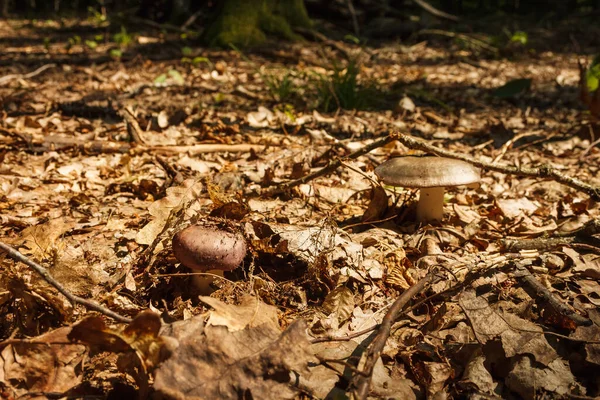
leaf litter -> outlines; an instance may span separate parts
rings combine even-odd
[[[578,70],[575,54],[542,53],[520,60],[479,59],[474,62],[443,63],[457,49],[438,47],[433,41],[400,53],[393,45],[372,48],[360,67],[359,83],[367,71],[383,90],[381,98],[391,104],[350,111],[318,112],[318,86],[309,76],[327,77],[317,44],[280,45],[299,62],[269,68],[272,61],[258,54],[200,49],[209,62],[194,66],[146,58],[87,65],[54,64],[29,77],[19,62],[1,68],[3,76],[20,74],[1,83],[4,113],[0,126],[0,216],[2,241],[45,268],[70,293],[108,308],[131,322],[123,324],[89,310],[83,302],[70,302],[35,271],[2,255],[0,285],[0,388],[10,397],[107,395],[176,398],[343,398],[347,396],[382,398],[469,397],[598,397],[597,373],[600,362],[599,268],[600,224],[597,128],[568,86],[577,86]],[[469,158],[483,164],[481,186],[448,191],[443,222],[416,224],[414,191],[378,185],[371,170],[389,157],[424,153]],[[210,298],[199,293],[192,273],[176,261],[169,246],[173,234],[194,223],[242,233],[251,249],[239,268],[214,281]],[[256,66],[287,75],[297,87],[282,105],[283,91],[272,94],[277,78],[267,82]],[[389,134],[393,139],[351,159],[350,155]],[[41,43],[24,45],[32,55],[44,47]],[[387,329],[380,352],[370,353]],[[319,174],[339,159],[338,167]]]

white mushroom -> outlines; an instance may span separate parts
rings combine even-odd
[[[480,181],[480,170],[471,164],[458,160],[446,158],[427,156],[422,157],[409,156],[390,159],[375,169],[375,173],[381,181],[387,185],[421,189],[417,210],[416,220],[420,222],[443,219],[443,204],[445,187],[473,184]]]

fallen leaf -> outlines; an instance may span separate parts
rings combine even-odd
[[[229,332],[236,332],[244,329],[248,327],[252,328],[265,324],[274,329],[279,329],[277,308],[263,303],[256,296],[246,295],[241,299],[240,305],[230,305],[211,297],[201,296],[200,300],[214,308],[214,310],[210,311],[207,326],[223,326],[227,328]]]
[[[69,344],[67,337],[72,328],[63,327],[34,338],[26,340],[18,340],[4,346],[0,354],[0,385],[3,391],[3,398],[13,398],[29,397],[34,393],[64,393],[76,386],[83,380],[82,369],[87,350],[84,345],[74,344]]]

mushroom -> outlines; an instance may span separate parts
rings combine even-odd
[[[174,256],[185,266],[193,270],[223,277],[223,271],[231,271],[239,266],[245,257],[247,249],[245,240],[243,236],[218,229],[195,225],[179,231],[173,238],[172,245]],[[201,276],[194,280],[200,291],[204,294],[210,293],[210,286],[215,276]]]
[[[377,167],[374,174],[386,185],[421,189],[417,210],[416,220],[420,222],[443,219],[443,204],[445,187],[473,184],[480,181],[480,170],[474,166],[466,162],[454,159],[428,156],[421,157],[411,156],[389,159]]]

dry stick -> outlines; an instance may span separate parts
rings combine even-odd
[[[374,367],[382,352],[391,331],[392,326],[398,317],[405,305],[414,297],[423,291],[431,281],[433,277],[433,273],[428,273],[427,275],[412,286],[396,299],[384,317],[378,329],[377,335],[371,344],[368,350],[365,363],[361,374],[354,375],[352,383],[354,387],[355,393],[357,399],[366,399],[368,394]]]
[[[143,145],[145,144],[142,138],[143,131],[140,126],[135,116],[133,109],[129,106],[120,112],[121,115],[125,120],[127,124],[127,128],[128,132],[135,143],[139,145]]]
[[[22,78],[23,79],[28,79],[40,74],[41,73],[48,69],[53,68],[57,65],[52,63],[44,65],[37,69],[32,72],[25,74],[12,74],[4,76],[0,78],[0,85],[2,85],[16,79]]]
[[[352,18],[353,27],[355,36],[359,36],[360,35],[360,31],[358,21],[352,0],[347,0],[347,5]]]
[[[575,237],[552,237],[550,238],[542,237],[524,240],[508,239],[501,239],[500,242],[506,251],[511,252],[516,252],[524,250],[534,250],[549,251],[559,247],[572,245],[575,241]]]
[[[222,152],[239,152],[262,151],[267,147],[263,145],[241,144],[215,144],[209,143],[205,144],[174,146],[147,146],[141,145],[133,146],[128,143],[109,141],[96,140],[90,141],[84,141],[68,138],[64,138],[51,136],[46,138],[41,142],[27,143],[32,149],[32,151],[42,152],[51,151],[63,151],[73,149],[77,149],[87,154],[103,154],[126,153],[131,152],[134,154],[151,153],[167,155],[182,154],[196,155],[198,154]]]
[[[80,304],[92,310],[97,311],[120,322],[129,323],[132,321],[129,317],[122,316],[99,304],[93,301],[82,298],[71,293],[61,284],[53,278],[47,270],[42,266],[28,258],[12,247],[0,241],[0,249],[4,250],[10,257],[16,261],[21,262],[25,264],[37,272],[47,282],[54,287],[72,303]]]
[[[178,146],[154,146],[145,148],[145,147],[140,148],[139,152],[147,152],[149,151],[155,153],[168,155],[173,154],[185,153],[191,155],[195,155],[204,153],[227,152],[240,152],[261,151],[265,149],[266,145],[240,144],[196,144],[198,145]]]
[[[436,29],[424,29],[416,33],[419,35],[424,35],[428,34],[445,36],[453,38],[458,38],[463,40],[488,51],[492,53],[497,54],[499,50],[483,41],[467,35],[459,33],[452,32]]]
[[[423,0],[413,0],[415,3],[426,11],[437,17],[444,18],[453,21],[459,21],[459,18],[456,16],[442,11],[434,7],[430,4]]]
[[[399,142],[412,149],[417,149],[445,157],[457,159],[467,162],[481,168],[508,174],[538,178],[550,178],[564,185],[586,193],[594,200],[600,201],[600,187],[593,186],[582,181],[576,178],[570,177],[559,172],[555,169],[548,165],[544,165],[538,168],[508,166],[504,165],[496,165],[478,160],[469,156],[452,152],[429,144],[424,141],[408,135],[402,134],[398,134],[397,138]]]
[[[536,298],[543,302],[547,303],[554,310],[560,314],[572,320],[576,325],[583,326],[589,326],[593,324],[591,320],[581,316],[567,306],[534,277],[531,273],[525,266],[515,263],[516,272],[512,275],[516,277],[521,278],[524,282],[534,293]]]
[[[295,180],[282,183],[275,184],[276,186],[261,193],[264,196],[272,196],[281,194],[292,188],[333,172],[343,164],[343,160],[339,158],[331,161],[326,166],[321,169]],[[344,159],[355,159],[366,154],[375,149],[383,146],[397,139],[397,134],[389,134],[384,138],[377,140],[350,154]]]

